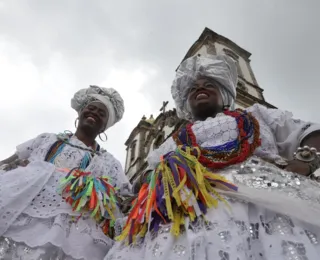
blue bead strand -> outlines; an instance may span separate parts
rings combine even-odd
[[[54,164],[56,157],[61,153],[63,149],[66,145],[65,143],[62,143],[59,147],[54,155],[50,158],[49,162],[53,164]]]

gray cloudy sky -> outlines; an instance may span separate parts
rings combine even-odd
[[[52,1],[20,0],[0,0],[0,119],[1,123],[0,148],[0,158],[4,158],[14,152],[16,145],[43,132],[59,132],[67,129],[73,131],[76,114],[70,107],[70,99],[75,91],[93,84],[117,88],[125,99],[126,111],[123,121],[108,131],[109,141],[103,145],[124,163],[125,157],[125,148],[124,143],[130,132],[144,114],[157,114],[163,100],[171,100],[170,85],[174,76],[174,71],[190,46],[194,43],[206,26],[232,40],[252,53],[252,66],[260,86],[264,88],[267,101],[283,109],[292,111],[297,118],[320,122],[319,106],[317,102],[320,95],[319,81],[320,71],[320,39],[319,32],[320,20],[317,16],[320,9],[320,1],[316,0],[225,0],[221,1],[163,0],[159,1],[141,0],[127,1],[85,0],[56,0]]]

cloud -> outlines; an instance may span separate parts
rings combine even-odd
[[[104,86],[115,86],[125,101],[125,112],[122,121],[107,131],[108,137],[108,142],[103,146],[107,149],[112,151],[116,157],[121,158],[124,164],[124,154],[125,148],[124,143],[130,132],[133,128],[140,120],[145,113],[152,112],[152,105],[149,101],[148,95],[145,95],[142,91],[144,86],[148,85],[152,82],[154,77],[156,77],[156,71],[149,68],[131,68],[131,70],[119,69],[112,69],[109,73],[106,80],[99,85]]]
[[[91,84],[99,84],[113,87],[119,90],[125,99],[126,109],[124,120],[107,132],[109,140],[103,145],[124,162],[125,155],[124,142],[144,114],[157,114],[163,100],[170,100],[170,106],[173,106],[170,94],[170,87],[176,68],[188,49],[199,36],[206,26],[232,40],[252,53],[252,66],[260,86],[264,88],[267,101],[279,107],[292,111],[296,117],[320,122],[317,103],[320,92],[318,76],[320,53],[317,48],[320,44],[320,37],[316,32],[319,26],[318,10],[320,6],[319,1],[311,0],[307,4],[298,0],[286,1],[256,1],[252,0],[232,1],[197,1],[185,0],[152,2],[144,0],[115,2],[97,1],[56,0],[52,1],[20,0],[0,1],[0,82],[2,93],[0,97],[0,119],[2,123],[0,158],[10,155],[14,150],[15,145],[42,132],[59,132],[66,129],[73,130],[76,113],[70,109],[70,99],[75,91]]]

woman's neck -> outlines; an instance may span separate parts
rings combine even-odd
[[[214,113],[214,114],[207,116],[209,115],[200,116],[196,117],[195,120],[196,121],[205,121],[209,118],[215,118],[216,117],[218,113]]]
[[[90,147],[94,147],[95,145],[95,140],[96,136],[91,136],[86,133],[85,133],[81,131],[80,132],[78,128],[75,134],[76,137],[87,146]]]
[[[209,118],[215,118],[218,114],[223,112],[224,110],[220,108],[211,109],[209,108],[202,108],[200,112],[199,110],[198,112],[193,114],[195,121],[204,121],[208,119]]]

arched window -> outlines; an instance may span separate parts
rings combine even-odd
[[[243,77],[243,75],[239,61],[239,56],[232,51],[228,49],[223,49],[224,53],[232,59],[235,63],[237,67],[237,71],[239,76]]]
[[[239,81],[238,80],[237,87],[238,88],[246,92],[248,92],[248,89],[243,82]]]
[[[164,135],[162,134],[160,134],[156,139],[153,146],[153,149],[156,149],[160,147],[160,146],[164,141]]]
[[[131,144],[130,151],[130,162],[133,162],[135,160],[136,156],[136,141],[135,141]]]

